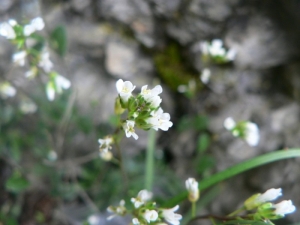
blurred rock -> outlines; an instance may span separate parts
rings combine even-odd
[[[0,3],[0,13],[3,13],[7,11],[14,5],[15,1],[16,0],[1,0]]]
[[[138,50],[137,45],[132,42],[124,42],[118,41],[120,42],[109,42],[106,47],[105,51],[106,55],[105,65],[108,72],[113,75],[119,78],[126,79],[126,80],[130,79],[134,82],[132,79],[141,75],[146,76],[153,71],[153,67],[152,62],[148,59],[142,56]]]

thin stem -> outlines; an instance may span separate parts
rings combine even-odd
[[[148,133],[148,139],[146,156],[146,160],[145,177],[145,187],[148,191],[152,191],[153,186],[154,172],[154,155],[155,145],[156,131],[154,130],[150,130]]]
[[[196,215],[196,202],[192,202],[192,217],[193,219]]]
[[[125,171],[123,159],[121,150],[119,144],[120,143],[116,143],[115,145],[116,147],[119,160],[119,163],[122,176],[123,182],[124,183],[123,190],[124,194],[125,194],[128,188],[128,180],[127,175]]]
[[[232,217],[241,212],[245,211],[245,209],[246,208],[242,207],[238,209],[226,216],[228,217]]]

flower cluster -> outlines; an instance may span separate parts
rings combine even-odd
[[[235,58],[236,53],[235,52],[233,49],[229,49],[227,52],[226,50],[223,46],[223,41],[219,39],[215,39],[210,42],[202,42],[200,45],[203,56],[205,59],[207,58],[212,60],[217,63],[226,63],[234,60]]]
[[[178,205],[174,207],[169,209],[159,208],[157,207],[155,202],[151,201],[152,197],[152,193],[146,190],[141,190],[135,198],[131,198],[131,202],[133,205],[133,209],[130,213],[133,215],[132,224],[135,225],[145,225],[149,224],[164,225],[168,225],[164,222],[166,222],[172,225],[179,225],[182,218],[181,214],[174,213],[179,209]],[[122,199],[119,206],[114,207],[112,206],[108,207],[109,212],[114,214],[107,219],[111,219],[117,215],[122,216],[131,211],[125,208],[125,203]]]
[[[141,92],[137,96],[133,96],[132,93],[136,86],[135,86],[129,81],[124,81],[120,78],[116,83],[116,87],[119,95],[116,101],[116,107],[115,111],[119,114],[123,113],[127,109],[128,111],[127,119],[123,123],[123,128],[128,139],[131,135],[134,139],[138,139],[138,136],[135,132],[135,127],[137,127],[146,130],[152,129],[156,130],[160,129],[166,132],[173,124],[170,120],[170,113],[164,113],[160,105],[162,101],[161,97],[158,95],[162,93],[162,88],[159,84],[152,89],[148,89],[148,86],[146,85],[141,88]]]
[[[50,53],[48,49],[44,43],[44,38],[35,33],[44,29],[45,23],[41,17],[37,17],[32,20],[26,25],[22,25],[18,24],[15,20],[11,19],[6,22],[0,23],[0,35],[8,39],[17,46],[18,51],[13,55],[12,60],[16,65],[23,67],[27,64],[30,68],[25,74],[26,77],[31,78],[35,77],[40,71],[48,76],[48,81],[46,85],[46,92],[47,96],[50,101],[54,100],[55,96],[55,93],[60,94],[62,93],[62,89],[68,89],[71,85],[70,81],[53,70],[53,64],[50,58]]]
[[[226,118],[223,124],[225,128],[231,132],[233,136],[242,138],[243,139],[251,146],[257,146],[259,142],[260,136],[259,128],[258,127],[255,123],[247,121],[241,121],[237,123],[231,117],[227,117],[229,118]]]
[[[255,210],[257,211],[253,214],[253,218],[256,220],[264,220],[268,219],[271,220],[278,219],[284,217],[286,213],[287,214],[293,213],[296,209],[291,200],[284,200],[279,203],[275,204],[274,204],[269,201],[273,201],[275,200],[282,195],[282,190],[281,188],[275,189],[274,188],[267,190],[265,193],[261,194],[256,194],[247,199],[244,203],[245,208],[248,210]]]

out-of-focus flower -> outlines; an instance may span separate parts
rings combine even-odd
[[[93,214],[95,215],[90,215],[87,220],[87,221],[89,224],[90,225],[99,225],[101,220],[100,216]]]
[[[42,52],[40,56],[40,59],[38,65],[39,67],[43,68],[43,70],[47,73],[49,73],[51,70],[53,66],[53,64],[50,59],[50,54],[46,47]]]
[[[207,84],[209,81],[211,76],[211,72],[208,68],[204,68],[206,69],[203,69],[200,76],[200,81],[201,79],[202,83]]]
[[[145,211],[143,216],[145,220],[149,223],[156,221],[158,217],[158,213],[154,210],[150,210],[146,209],[146,211]]]
[[[24,30],[24,34],[25,36],[29,36],[36,31],[42,30],[43,29],[45,25],[43,19],[40,17],[38,17],[34,19],[27,25],[25,25]]]
[[[16,38],[16,34],[13,27],[17,24],[16,23],[14,20],[10,20],[9,22],[4,22],[0,24],[0,35],[8,39],[14,39]]]
[[[236,126],[236,122],[234,121],[232,117],[229,117],[225,119],[223,124],[226,129],[230,131]]]
[[[119,206],[109,206],[107,209],[108,213],[109,212],[114,214],[110,216],[106,219],[108,220],[112,220],[111,219],[118,215],[120,216],[124,216],[127,212],[127,210],[125,206],[125,201],[123,200],[121,200],[119,204]]]
[[[37,106],[33,101],[27,98],[23,99],[20,103],[19,107],[22,113],[25,114],[30,114],[35,113],[38,107]]]
[[[7,98],[15,96],[16,92],[17,92],[15,88],[8,82],[5,81],[5,82],[0,83],[0,95],[3,99],[7,99]]]
[[[153,195],[152,193],[146,190],[141,190],[138,194],[136,198],[131,198],[131,202],[133,203],[135,208],[138,208],[143,205],[148,201],[151,200],[151,199]]]
[[[223,41],[219,39],[215,39],[210,42],[202,42],[200,45],[201,50],[203,55],[209,56],[214,59],[218,59],[219,62],[226,62],[231,61],[235,59],[236,52],[232,49],[229,49],[227,52],[226,50],[223,46]]]
[[[26,51],[22,51],[15,53],[13,56],[13,62],[19,65],[20,66],[24,66],[26,61],[26,57],[27,55]]]
[[[46,91],[48,99],[48,100],[53,101],[55,97],[55,93],[61,94],[63,89],[67,89],[70,88],[71,84],[71,83],[69,80],[62,76],[56,73],[51,73],[50,75],[50,79],[47,84],[46,87]]]
[[[168,209],[162,209],[162,214],[164,219],[169,223],[173,225],[179,225],[180,223],[180,219],[181,221],[182,217],[180,214],[175,213],[179,208],[179,207],[177,204],[175,207]]]
[[[258,126],[254,123],[250,122],[248,122],[247,121],[245,130],[245,134],[244,138],[247,143],[251,146],[257,146],[259,142],[260,138],[260,134]]]

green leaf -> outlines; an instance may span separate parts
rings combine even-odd
[[[210,138],[208,134],[206,133],[201,134],[198,138],[198,143],[197,147],[198,153],[204,153],[207,149],[209,146],[210,142]]]
[[[266,222],[260,221],[244,220],[231,220],[233,221],[228,221],[221,224],[226,225],[272,225],[274,224],[267,221]]]
[[[18,193],[25,190],[25,189],[29,187],[30,184],[24,177],[23,178],[19,172],[15,171],[11,177],[7,180],[5,186],[7,190],[13,192]]]
[[[208,178],[201,180],[199,186],[199,190],[202,191],[220,182],[230,178],[241,173],[260,166],[273,162],[285,159],[300,157],[300,149],[292,149],[288,150],[283,150],[277,151],[259,156],[248,160],[233,166],[214,175]],[[171,207],[178,204],[182,201],[187,198],[187,192],[185,191],[166,202],[166,204],[162,207]]]
[[[64,26],[57,26],[52,32],[50,36],[51,40],[51,43],[53,47],[58,53],[61,57],[65,56],[67,49],[67,36],[66,31]]]

